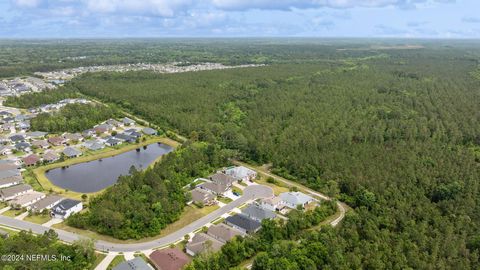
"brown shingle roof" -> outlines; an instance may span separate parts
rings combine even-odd
[[[192,238],[191,242],[187,243],[186,248],[191,251],[195,255],[202,253],[206,251],[213,252],[215,252],[221,249],[221,248],[224,244],[216,239],[204,233],[198,233]]]
[[[167,248],[169,249],[157,250],[151,253],[149,257],[151,260],[159,270],[179,270],[189,262],[190,262],[190,258],[184,253],[178,249],[172,248]]]
[[[226,242],[238,235],[243,235],[243,233],[236,229],[225,224],[221,223],[222,224],[214,225],[210,226],[208,230],[207,234],[213,237],[218,240],[223,241],[221,242]]]

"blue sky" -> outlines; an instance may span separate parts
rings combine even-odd
[[[0,38],[76,38],[99,37],[245,37],[249,36],[262,37],[286,36],[291,37],[391,37],[428,38],[480,38],[480,0],[0,0]]]

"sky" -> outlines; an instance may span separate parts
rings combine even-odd
[[[159,37],[365,37],[432,38],[480,38],[480,0],[0,0],[0,38],[86,38]]]

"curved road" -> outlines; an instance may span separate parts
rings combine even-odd
[[[243,190],[243,196],[215,211],[172,233],[161,238],[147,242],[127,244],[113,243],[101,240],[95,241],[95,248],[100,251],[131,252],[146,250],[166,246],[179,240],[183,239],[184,236],[204,226],[214,220],[249,201],[273,196],[273,191],[270,187],[261,185],[250,185]],[[80,239],[86,239],[86,237],[73,233],[58,229],[51,228],[21,220],[16,219],[4,216],[0,216],[0,224],[23,230],[30,230],[34,233],[38,234],[42,234],[50,229],[54,229],[57,233],[60,240],[70,243]]]
[[[273,174],[269,172],[252,166],[246,163],[236,160],[231,161],[236,165],[243,166],[249,168],[269,177],[271,177],[290,186],[294,186],[303,190],[310,194],[318,197],[328,201],[332,200],[332,198],[301,185],[295,182],[286,179],[277,175]],[[342,202],[338,201],[336,203],[340,213],[339,216],[329,223],[331,226],[335,227],[342,221],[345,216],[346,210],[346,204]]]

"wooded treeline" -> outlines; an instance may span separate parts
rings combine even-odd
[[[180,216],[188,199],[188,190],[182,188],[196,178],[204,177],[217,168],[226,165],[233,152],[220,149],[214,146],[201,143],[186,144],[181,148],[164,156],[161,161],[143,171],[138,171],[132,166],[129,175],[120,177],[119,181],[89,203],[88,212],[74,215],[67,220],[67,224],[76,227],[88,229],[120,239],[139,239],[145,237],[158,235],[165,226],[177,220]]]
[[[92,268],[96,258],[93,246],[93,242],[85,240],[79,241],[69,245],[60,242],[55,231],[51,230],[41,235],[35,236],[30,232],[22,231],[9,237],[0,241],[0,254],[2,254],[2,260],[0,260],[0,268],[4,270],[25,269],[38,269],[42,270],[61,269],[69,270],[88,269]],[[31,255],[30,259],[26,257]]]
[[[428,49],[417,50],[388,50],[381,53],[367,51],[354,53],[357,57],[335,59],[335,52],[330,57],[331,61],[279,64],[258,68],[163,75],[147,73],[113,74],[91,74],[75,80],[70,86],[81,92],[118,105],[161,126],[167,126],[191,137],[217,144],[224,148],[239,150],[243,158],[260,164],[271,162],[275,172],[340,198],[355,208],[355,217],[348,217],[330,243],[329,254],[343,254],[341,263],[325,262],[320,268],[338,268],[344,264],[349,268],[398,269],[405,268],[424,269],[433,268],[456,269],[478,268],[479,246],[473,239],[478,239],[480,222],[479,207],[479,158],[475,157],[480,141],[480,82],[470,73],[477,69],[477,61],[458,48]]]
[[[71,132],[80,132],[89,129],[98,124],[111,118],[120,117],[122,114],[118,109],[97,104],[67,104],[58,111],[51,113],[41,113],[31,120],[31,129],[34,130],[56,133]]]

